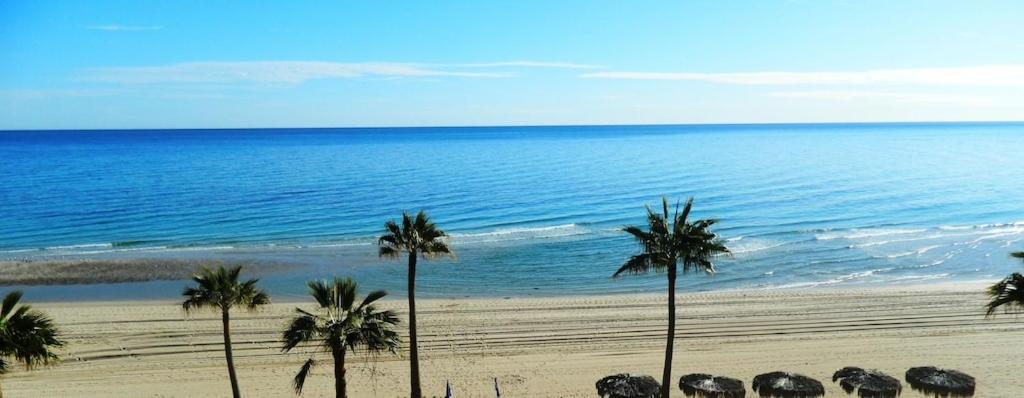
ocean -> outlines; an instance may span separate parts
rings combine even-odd
[[[695,197],[694,217],[720,219],[717,230],[734,254],[718,261],[716,275],[692,274],[682,277],[680,291],[846,287],[955,282],[997,278],[1023,267],[1006,253],[1024,248],[1024,124],[1007,123],[699,125],[328,129],[283,129],[0,132],[0,260],[91,258],[253,259],[304,264],[303,271],[266,275],[260,283],[278,298],[303,296],[307,280],[335,275],[355,277],[366,289],[384,288],[399,296],[404,292],[405,262],[377,259],[375,241],[386,221],[423,208],[449,234],[457,258],[428,261],[419,267],[418,295],[425,297],[510,297],[589,294],[664,293],[664,275],[610,277],[620,264],[639,248],[620,228],[644,222],[645,205],[658,205],[663,194],[674,201]],[[92,300],[135,298],[176,299],[183,281],[93,285],[20,287],[35,299]]]

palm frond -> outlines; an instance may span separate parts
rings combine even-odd
[[[448,235],[433,223],[425,211],[421,210],[413,217],[407,212],[403,212],[401,224],[391,221],[385,222],[385,234],[378,238],[378,256],[384,258],[396,258],[407,253],[414,253],[426,258],[433,258],[444,255],[454,257],[451,249],[443,239]]]
[[[715,270],[712,260],[720,256],[728,255],[729,251],[724,242],[709,229],[718,222],[714,219],[703,219],[692,221],[688,219],[693,207],[693,197],[687,199],[680,212],[678,203],[669,226],[669,203],[667,198],[662,197],[662,214],[656,213],[647,205],[648,230],[635,226],[626,226],[622,230],[632,236],[641,248],[641,254],[630,257],[613,276],[618,276],[625,273],[634,274],[664,270],[672,266],[682,264],[684,273],[695,269],[712,274]]]
[[[437,239],[425,242],[420,251],[423,256],[429,258],[433,258],[448,254],[449,257],[454,257],[450,248],[443,240]]]
[[[1014,273],[992,286],[988,289],[988,294],[992,300],[986,305],[986,316],[990,316],[994,315],[998,308],[1002,308],[1007,312],[1020,311],[1024,310],[1024,275],[1018,273]]]
[[[415,233],[414,222],[407,212],[403,212],[402,226],[401,228],[402,234],[406,241],[406,244],[414,244],[416,239],[412,234]]]
[[[351,311],[356,299],[357,287],[358,287],[355,281],[350,278],[346,278],[345,280],[341,281],[340,286],[341,299],[340,304],[340,309],[347,311]],[[336,279],[336,285],[338,282]]]
[[[392,220],[390,220],[385,223],[385,228],[387,232],[397,239],[401,239],[404,235],[403,235],[401,227],[396,223]]]
[[[215,301],[211,290],[202,289],[198,287],[184,287],[182,295],[186,298],[182,303],[183,310],[188,313],[196,309],[216,306]]]
[[[333,285],[329,282],[325,280],[315,280],[308,282],[308,285],[310,294],[321,308],[327,308],[333,306],[333,293],[332,289]]]
[[[363,308],[368,306],[372,303],[386,296],[387,292],[383,290],[378,290],[370,292],[365,298],[358,308]]]
[[[208,308],[214,308],[226,311],[233,307],[240,306],[253,310],[270,302],[269,296],[263,291],[255,287],[259,279],[251,279],[243,282],[239,282],[242,266],[227,268],[220,266],[214,269],[203,267],[191,277],[196,285],[184,287],[182,294],[185,298],[182,303],[182,308],[188,313],[195,309]]]
[[[293,380],[293,386],[296,394],[301,394],[304,386],[305,381],[311,370],[315,366],[315,362],[314,358],[309,358],[301,367],[299,371],[296,375]]]
[[[398,334],[391,329],[398,323],[398,317],[391,311],[378,311],[372,303],[386,296],[385,291],[374,291],[361,300],[358,296],[358,284],[351,278],[335,278],[330,282],[323,280],[309,282],[310,293],[320,306],[317,311],[311,312],[296,308],[296,314],[282,334],[283,345],[282,350],[287,352],[302,344],[313,343],[328,352],[337,353],[345,350],[362,348],[373,354],[385,351],[395,352],[399,341]],[[296,376],[295,381],[296,391],[301,393],[301,387],[308,375],[311,362],[307,361]],[[356,302],[362,303],[357,307],[353,307]]]
[[[264,305],[270,304],[270,298],[268,294],[255,286],[259,279],[251,279],[241,284],[239,291],[239,304],[243,305],[250,311],[255,310]]]
[[[379,246],[378,252],[378,256],[382,258],[392,258],[390,259],[398,258],[402,253],[398,250],[392,247],[388,246]]]
[[[683,224],[687,224],[689,214],[691,211],[694,200],[694,198],[690,196],[687,200],[684,206],[683,212],[676,218],[675,223]]]
[[[2,307],[0,307],[0,320],[7,319],[12,310],[17,304],[23,296],[23,293],[20,291],[12,291],[6,295],[2,303]]]
[[[301,310],[296,309],[299,315],[292,319],[285,331],[282,334],[283,346],[281,351],[288,352],[303,343],[310,342],[319,331],[318,324],[320,320],[318,316]]]
[[[59,336],[59,331],[51,319],[41,312],[34,310],[28,305],[16,306],[22,295],[20,291],[16,291],[7,294],[3,302],[4,317],[0,318],[0,357],[11,356],[25,365],[27,369],[50,363],[59,359],[53,350],[64,345],[64,341]],[[0,364],[0,375],[8,370],[8,365],[5,361]]]
[[[651,260],[655,257],[650,254],[642,253],[630,257],[613,275],[613,277],[617,277],[624,273],[633,274],[642,274],[647,272],[656,267],[655,262]]]
[[[651,235],[649,232],[645,231],[638,227],[633,226],[622,227],[622,231],[626,232],[633,236],[636,240],[641,241],[646,241],[651,239]]]

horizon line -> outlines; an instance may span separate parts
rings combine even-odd
[[[116,132],[139,131],[185,131],[208,130],[377,130],[400,129],[455,129],[478,128],[484,129],[505,128],[557,128],[580,127],[659,127],[682,126],[692,127],[767,126],[804,126],[827,125],[845,126],[868,125],[957,125],[980,124],[1024,124],[1024,119],[1019,120],[971,120],[949,121],[867,121],[797,122],[701,123],[644,123],[580,124],[518,124],[496,125],[487,124],[475,125],[407,125],[377,126],[336,126],[274,127],[209,127],[163,128],[96,128],[74,129],[0,129],[0,133],[27,132],[94,132],[107,131]]]

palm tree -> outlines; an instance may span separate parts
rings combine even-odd
[[[216,269],[204,267],[197,273],[192,276],[195,286],[188,286],[182,291],[185,299],[182,303],[182,307],[187,314],[196,309],[207,308],[221,313],[225,354],[233,397],[240,398],[240,393],[237,378],[234,366],[230,333],[230,310],[234,307],[244,307],[251,312],[259,307],[270,303],[269,296],[263,291],[255,286],[259,279],[251,279],[243,282],[239,281],[241,265],[227,269],[221,266]]]
[[[711,260],[715,257],[729,253],[722,240],[709,229],[717,221],[713,219],[687,220],[692,207],[693,198],[689,198],[680,214],[677,207],[670,219],[668,200],[663,197],[663,210],[660,215],[647,206],[649,231],[636,226],[624,227],[623,231],[629,233],[641,246],[641,253],[632,256],[614,273],[615,278],[625,273],[634,274],[641,274],[651,271],[667,271],[668,283],[668,331],[661,389],[661,396],[668,398],[672,384],[671,371],[676,315],[675,296],[677,272],[677,266],[681,263],[684,273],[695,270],[713,273],[715,269]]]
[[[13,291],[6,295],[0,307],[0,374],[6,373],[9,369],[8,358],[13,357],[15,361],[24,363],[28,370],[40,364],[44,365],[57,360],[57,356],[52,350],[65,344],[59,337],[59,333],[51,319],[41,312],[34,310],[28,305],[17,306],[22,296],[22,291]]]
[[[398,258],[404,254],[408,254],[408,274],[407,278],[408,290],[409,323],[411,376],[411,398],[422,398],[420,382],[418,350],[416,328],[415,291],[415,281],[417,258],[421,256],[428,259],[443,255],[451,256],[452,252],[445,242],[446,233],[437,228],[422,209],[413,219],[408,213],[404,211],[401,227],[393,221],[387,221],[385,225],[386,233],[378,239],[379,257]]]
[[[1020,273],[1014,273],[997,283],[988,288],[988,293],[991,299],[986,308],[986,316],[993,316],[998,308],[1004,307],[1007,312],[1024,310],[1024,276]],[[1010,256],[1024,260],[1024,252],[1012,252]]]
[[[399,336],[390,327],[398,323],[398,318],[391,310],[379,311],[372,303],[385,296],[386,292],[380,290],[371,292],[360,302],[357,297],[358,284],[349,277],[343,280],[336,278],[331,282],[325,280],[309,282],[310,293],[319,305],[319,313],[311,313],[296,307],[297,315],[283,333],[284,346],[283,351],[287,352],[303,343],[314,343],[333,356],[336,397],[346,398],[345,362],[347,351],[362,347],[368,352],[375,354],[386,351],[395,353],[399,342]],[[306,379],[316,360],[311,357],[302,366],[294,379],[294,386],[296,393],[301,394]]]

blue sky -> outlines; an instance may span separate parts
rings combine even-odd
[[[1024,1],[446,1],[326,2],[140,1],[0,1],[0,129],[294,127],[460,125],[833,122],[984,120],[1024,120]]]

